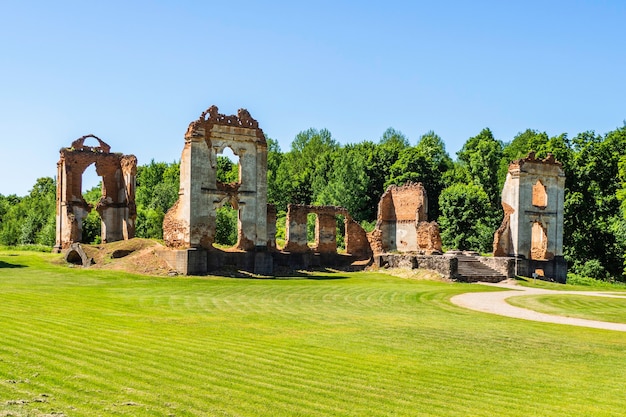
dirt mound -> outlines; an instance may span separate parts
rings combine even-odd
[[[165,261],[156,255],[156,250],[164,248],[162,244],[150,239],[134,238],[133,239],[105,244],[90,245],[84,244],[82,246],[86,254],[94,260],[94,264],[89,268],[99,269],[120,270],[129,272],[149,275],[164,276],[170,273],[172,269]]]

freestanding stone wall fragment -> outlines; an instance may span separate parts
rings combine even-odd
[[[102,177],[102,197],[95,207],[100,215],[102,224],[102,243],[134,238],[136,213],[135,198],[135,185],[137,158],[133,155],[125,155],[110,152],[110,146],[97,137],[90,134],[75,140],[69,148],[62,148],[57,166],[56,243],[54,249],[56,253],[69,248],[71,244],[81,242],[82,236],[82,221],[94,207],[88,204],[82,197],[82,174],[89,165],[95,164],[97,174]],[[98,143],[98,147],[86,146],[84,143],[87,138],[94,138]]]
[[[512,256],[517,258],[517,275],[529,276],[535,273],[564,283],[566,279],[567,267],[563,255],[563,208],[565,175],[561,165],[551,153],[544,160],[536,159],[534,152],[524,158],[510,163],[502,194],[502,203],[505,214],[503,222],[494,235],[493,256]]]
[[[408,183],[402,186],[390,185],[379,201],[377,221],[375,229],[369,236],[374,254],[392,251],[407,252],[415,252],[420,251],[428,253],[441,252],[442,248],[438,225],[434,222],[427,223],[427,194],[421,183]]]
[[[208,110],[202,113],[199,119],[191,122],[185,135],[185,143],[181,158],[179,199],[166,214],[163,227],[164,239],[168,246],[181,249],[192,248],[211,249],[215,239],[216,217],[216,210],[228,201],[238,212],[238,241],[235,248],[242,250],[266,249],[268,244],[267,223],[268,214],[267,201],[267,146],[264,134],[257,123],[245,109],[240,109],[237,115],[228,116],[218,113],[217,106],[211,106]],[[234,154],[239,157],[239,179],[236,183],[226,184],[217,181],[217,157],[227,147],[231,148]]]

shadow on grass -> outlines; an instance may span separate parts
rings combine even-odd
[[[0,261],[0,268],[24,268],[27,266],[25,265],[19,264],[15,264],[9,263],[2,261]]]
[[[246,279],[271,280],[300,280],[304,279],[311,280],[334,280],[349,279],[349,276],[342,274],[343,271],[337,270],[336,269],[318,268],[310,271],[300,270],[295,270],[287,268],[277,268],[272,276],[263,276],[254,274],[250,272],[233,268],[221,268],[221,269],[209,272],[207,275],[231,278]]]

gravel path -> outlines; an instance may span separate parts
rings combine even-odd
[[[481,292],[460,294],[451,298],[451,302],[459,306],[479,311],[510,317],[536,321],[553,323],[620,331],[626,332],[626,324],[622,323],[614,323],[552,315],[513,306],[506,302],[507,298],[515,296],[542,294],[569,294],[619,298],[624,298],[625,294],[620,295],[603,292],[579,291],[561,291],[531,288],[523,287],[515,284],[505,283],[499,283],[495,284],[487,283],[479,283],[482,285],[487,285],[515,291]]]

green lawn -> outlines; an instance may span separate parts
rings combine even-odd
[[[507,302],[515,306],[529,309],[544,313],[563,316],[620,323],[626,323],[626,294],[622,293],[625,298],[610,298],[576,295],[560,295],[556,294],[519,296],[507,299]]]
[[[310,278],[265,280],[221,278],[154,278],[100,270],[85,270],[49,264],[54,254],[1,251],[0,260],[0,416],[406,416],[623,416],[626,367],[626,333],[516,320],[462,309],[451,304],[448,298],[461,292],[490,290],[483,286],[411,280],[370,273],[319,274]]]

